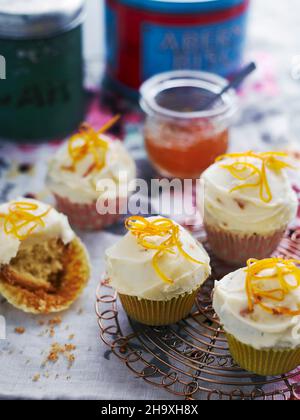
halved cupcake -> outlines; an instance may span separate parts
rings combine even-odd
[[[233,272],[215,284],[213,303],[214,309],[218,315],[227,335],[230,350],[234,360],[243,368],[251,372],[265,376],[271,376],[285,374],[300,366],[300,261],[271,258],[263,260],[249,260],[246,268]]]
[[[205,186],[204,207],[204,222],[210,245],[215,255],[229,264],[243,266],[249,258],[256,258],[260,259],[268,257],[276,250],[289,224],[297,214],[298,200],[285,170],[292,167],[288,161],[288,154],[277,152],[258,153],[248,152],[246,153],[234,153],[220,157],[215,164],[205,171],[202,177]]]
[[[125,223],[129,233],[115,245],[106,251],[107,276],[112,287],[116,289],[125,310],[130,317],[144,324],[157,326],[175,323],[186,317],[191,310],[200,287],[207,279],[211,273],[209,256],[201,245],[181,226],[169,219],[161,217],[145,218],[137,216],[129,218]]]
[[[134,189],[136,174],[136,164],[123,145],[119,140],[113,140],[104,134],[120,117],[115,117],[98,131],[85,124],[81,127],[79,133],[70,138],[58,151],[50,162],[47,180],[48,187],[55,196],[58,210],[67,215],[71,225],[83,230],[100,230],[118,221],[123,207],[127,205],[129,188]]]
[[[0,237],[1,241],[0,264],[0,293],[14,306],[26,312],[38,314],[57,312],[67,309],[80,295],[87,283],[90,275],[90,267],[88,255],[84,246],[71,229],[66,216],[60,214],[54,209],[48,205],[35,200],[21,198],[21,199],[0,205]]]

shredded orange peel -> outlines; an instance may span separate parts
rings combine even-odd
[[[233,188],[230,192],[236,191],[249,188],[259,188],[260,199],[266,203],[270,203],[273,198],[272,192],[268,180],[267,173],[267,169],[271,170],[275,172],[279,172],[287,168],[294,169],[291,165],[280,159],[283,158],[287,158],[288,154],[284,152],[273,152],[257,153],[251,151],[244,153],[232,153],[223,155],[217,158],[216,162],[219,162],[225,159],[230,158],[234,159],[251,158],[259,159],[262,163],[261,169],[250,162],[239,160],[231,164],[225,165],[221,165],[221,167],[228,170],[232,176],[240,181],[245,181],[246,183],[238,186]],[[255,178],[257,176],[257,182],[246,182]]]
[[[248,308],[250,313],[253,313],[256,304],[259,306],[265,311],[274,315],[281,315],[296,316],[300,315],[300,304],[298,310],[294,310],[278,305],[272,306],[263,300],[267,299],[269,301],[279,303],[283,302],[288,294],[300,287],[300,261],[298,260],[286,260],[282,258],[270,258],[259,261],[255,259],[248,259],[247,266],[246,288],[248,299]],[[278,287],[268,290],[263,289],[263,283],[268,281],[278,281]],[[275,270],[274,274],[270,276],[265,276],[261,275],[262,271],[269,269]],[[294,277],[295,281],[293,284],[285,278],[288,275]]]
[[[183,249],[183,246],[180,240],[180,227],[171,220],[166,218],[159,218],[154,220],[150,220],[140,216],[132,216],[127,219],[125,225],[128,231],[130,231],[133,235],[137,237],[139,245],[148,250],[153,250],[157,251],[153,258],[153,267],[158,276],[165,282],[172,285],[175,282],[167,276],[159,267],[159,262],[160,258],[167,254],[175,254],[175,247],[183,257],[191,262],[201,265],[204,265],[204,263],[193,258]],[[152,237],[166,238],[160,244],[156,244],[148,240]]]
[[[120,118],[119,114],[109,121],[98,131],[94,130],[89,124],[85,123],[81,125],[79,132],[70,138],[68,144],[68,152],[72,162],[71,166],[63,167],[64,170],[72,172],[76,172],[77,164],[80,162],[88,155],[92,156],[93,162],[86,172],[83,176],[86,177],[96,170],[100,171],[105,167],[106,163],[107,153],[109,148],[109,144],[106,139],[102,138],[101,135],[111,128]]]
[[[21,202],[14,202],[10,204],[7,214],[0,214],[0,220],[3,219],[4,226],[4,230],[5,234],[14,236],[21,241],[25,240],[35,231],[38,226],[45,227],[45,223],[43,219],[50,213],[51,207],[50,207],[44,212],[38,215],[31,213],[36,212],[39,208],[38,204],[28,202],[24,201],[25,202],[19,201]]]

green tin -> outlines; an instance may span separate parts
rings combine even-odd
[[[82,36],[83,0],[52,0],[48,2],[37,0],[0,0],[0,55],[4,57],[6,64],[6,80],[0,80],[0,138],[21,141],[40,141],[64,138],[77,128],[84,118],[83,60],[82,51]]]

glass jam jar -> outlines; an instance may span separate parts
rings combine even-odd
[[[171,178],[193,179],[198,178],[205,169],[212,164],[219,155],[226,153],[228,147],[230,126],[237,109],[237,96],[233,90],[223,95],[221,99],[216,101],[213,106],[207,109],[203,109],[210,99],[220,92],[228,82],[221,77],[208,73],[193,71],[173,71],[154,76],[143,84],[141,88],[141,106],[146,114],[145,129],[145,144],[148,155],[151,162],[160,175]]]

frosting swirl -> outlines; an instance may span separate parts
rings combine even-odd
[[[240,341],[257,349],[280,348],[297,348],[300,344],[300,271],[297,265],[300,263],[291,260],[275,259],[267,259],[261,261],[249,260],[247,269],[241,269],[228,275],[215,285],[213,304],[214,309],[218,315],[225,331],[233,335]]]
[[[12,259],[16,257],[20,248],[45,240],[55,238],[61,239],[65,245],[69,243],[76,237],[70,226],[67,217],[59,213],[53,208],[46,204],[32,199],[21,198],[14,201],[0,205],[0,265],[5,264],[9,264]]]
[[[114,118],[110,123],[105,126],[98,132],[87,126],[82,127],[81,131],[60,147],[56,154],[49,164],[47,182],[52,192],[60,196],[68,198],[71,202],[83,204],[88,204],[92,203],[105,194],[105,180],[112,180],[116,185],[120,193],[119,197],[127,191],[127,185],[136,179],[136,164],[120,141],[111,139],[102,133],[116,120]],[[104,187],[101,193],[101,181]],[[110,194],[109,198],[113,198]]]
[[[257,154],[250,152],[245,154],[237,154],[225,155],[203,173],[202,177],[205,186],[204,217],[207,223],[216,225],[225,230],[249,233],[256,233],[261,234],[273,232],[286,226],[296,216],[298,205],[297,195],[293,190],[285,169],[291,166],[283,160],[286,155],[282,153]]]
[[[171,220],[160,217],[152,217],[148,219],[143,219],[153,231],[149,230],[142,238],[131,230],[115,245],[106,251],[107,274],[111,285],[120,293],[152,300],[168,300],[184,293],[189,293],[201,286],[211,273],[209,256],[201,245],[183,228]],[[176,232],[176,241],[170,234],[174,228]],[[156,230],[157,226],[163,226],[166,230]],[[129,219],[129,225],[132,220],[137,218]]]

